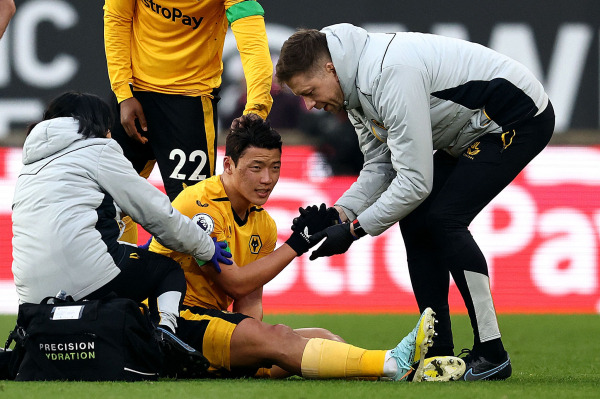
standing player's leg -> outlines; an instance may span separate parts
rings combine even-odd
[[[120,122],[120,107],[114,94],[111,101],[111,105],[115,118],[115,123],[111,130],[111,137],[117,141],[122,148],[125,156],[132,164],[137,173],[144,178],[148,178],[155,164],[155,157],[150,143],[143,144],[129,137]],[[138,240],[138,235],[137,224],[128,216],[123,217],[124,227],[120,240],[126,242],[136,245]],[[148,133],[142,131],[137,123],[139,133],[148,136]],[[153,124],[148,122],[148,131],[152,131]]]
[[[136,94],[144,106],[150,132],[150,124],[153,130],[148,134],[164,184],[167,195],[172,200],[187,186],[192,185],[215,174],[217,141],[216,108],[217,99],[206,97],[193,97],[144,92]]]

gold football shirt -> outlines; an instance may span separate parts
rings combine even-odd
[[[104,29],[105,49],[110,82],[119,102],[131,97],[130,82],[135,90],[192,96],[211,96],[213,89],[221,85],[223,47],[228,25],[231,24],[241,58],[247,84],[247,104],[244,112],[254,112],[266,119],[272,105],[271,88],[273,68],[270,56],[262,8],[255,0],[106,0],[104,8]]]
[[[232,258],[238,266],[242,267],[273,252],[277,241],[277,231],[275,222],[263,208],[258,206],[250,206],[247,211],[247,216],[245,220],[241,220],[233,211],[220,179],[220,175],[216,175],[184,189],[173,202],[173,206],[183,214],[194,220],[219,241],[226,240],[232,253]],[[233,300],[200,271],[200,267],[192,256],[167,249],[154,239],[149,247],[152,251],[166,255],[180,263],[185,273],[187,285],[187,290],[184,304],[190,306],[197,306],[227,311]],[[201,267],[213,267],[211,263]]]

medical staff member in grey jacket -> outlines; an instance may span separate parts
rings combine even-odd
[[[31,127],[23,148],[23,167],[17,180],[12,208],[13,234],[13,273],[20,303],[38,303],[45,297],[54,296],[61,290],[76,300],[98,298],[113,292],[120,296],[140,301],[146,298],[158,298],[159,327],[175,333],[180,304],[185,296],[186,284],[184,274],[178,263],[166,257],[118,241],[120,234],[120,217],[122,213],[129,215],[169,248],[191,254],[200,261],[227,261],[223,243],[215,243],[201,227],[172,208],[168,197],[137,174],[117,143],[110,138],[109,127],[113,125],[110,109],[98,96],[68,91],[51,102],[43,117],[43,121]]]
[[[453,276],[467,307],[474,333],[474,345],[465,358],[467,369],[463,379],[505,379],[511,375],[510,359],[503,346],[490,289],[486,260],[467,228],[472,220],[548,143],[554,131],[554,111],[542,85],[523,65],[484,46],[452,38],[420,33],[371,33],[349,24],[338,24],[320,30],[300,30],[284,43],[276,68],[277,80],[288,85],[295,94],[303,97],[308,109],[316,108],[332,112],[346,111],[355,128],[364,158],[364,165],[357,180],[335,204],[343,223],[329,227],[312,239],[327,238],[310,259],[346,252],[354,240],[368,234],[376,236],[399,221],[406,248],[412,284],[420,308],[432,307],[440,320],[436,330],[439,335],[428,355],[452,355],[454,350],[448,303],[449,275]]]

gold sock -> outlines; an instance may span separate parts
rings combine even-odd
[[[138,237],[137,223],[134,222],[129,216],[125,216],[122,220],[125,224],[125,228],[123,233],[119,240],[122,241],[137,245]]]
[[[127,242],[138,246],[138,232],[137,223],[132,220],[130,216],[126,216],[121,219],[125,224],[125,228],[123,233],[119,239],[119,241]],[[149,160],[140,174],[141,177],[148,179],[156,163],[156,160]]]
[[[304,350],[301,365],[302,376],[306,378],[342,378],[365,377],[378,377],[383,376],[383,367],[385,359],[386,350],[368,350],[340,342],[318,338],[314,338],[309,340]]]

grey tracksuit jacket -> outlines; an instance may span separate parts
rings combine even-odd
[[[78,132],[79,122],[72,118],[57,118],[40,122],[29,134],[23,148],[23,167],[17,180],[13,203],[13,262],[12,269],[20,303],[39,303],[45,296],[53,296],[63,289],[77,300],[100,288],[115,277],[120,271],[109,251],[109,247],[114,248],[120,235],[119,220],[121,211],[130,216],[156,237],[166,246],[178,251],[189,253],[201,260],[210,260],[214,252],[214,245],[210,237],[196,224],[172,208],[168,197],[138,175],[123,154],[120,146],[113,139],[95,138],[84,139]]]
[[[421,203],[431,191],[433,179],[433,150],[445,150],[456,157],[479,137],[488,133],[500,133],[542,112],[548,104],[548,97],[539,81],[520,63],[483,46],[457,39],[421,33],[369,33],[363,29],[349,24],[338,24],[323,29],[344,96],[344,105],[355,128],[365,160],[363,168],[357,180],[336,203],[342,207],[351,221],[358,215],[361,226],[371,235],[378,235],[407,215]]]

